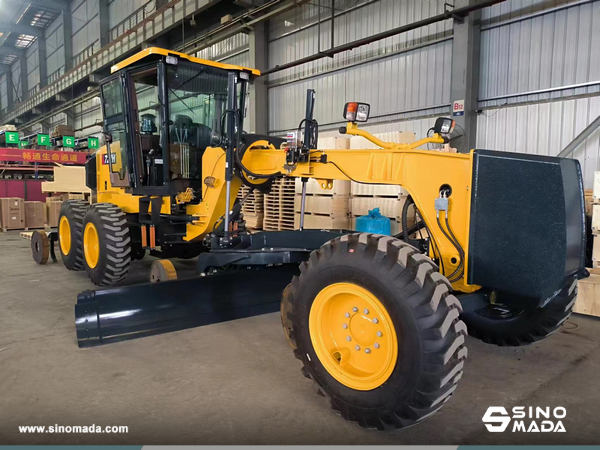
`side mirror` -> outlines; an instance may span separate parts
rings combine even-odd
[[[343,115],[346,120],[350,122],[367,122],[370,112],[370,105],[366,103],[354,102],[349,102],[345,104],[344,111]]]
[[[455,127],[455,121],[449,118],[441,117],[437,119],[433,128],[435,133],[442,134],[448,134],[452,133]]]

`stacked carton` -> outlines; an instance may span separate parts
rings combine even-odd
[[[45,203],[38,201],[24,201],[25,213],[25,229],[40,228],[44,228],[46,221],[46,207]]]
[[[349,216],[349,205],[350,181],[334,180],[332,184],[331,189],[327,189],[320,185],[316,179],[309,179],[306,184],[304,227],[306,229],[348,229],[350,225]],[[295,186],[295,199],[294,204],[295,216],[294,225],[296,229],[300,229],[300,217],[302,197],[302,183],[300,179],[296,179]]]
[[[46,223],[49,227],[53,227],[53,228],[58,226],[58,220],[63,200],[61,197],[48,197],[46,200],[46,210],[47,218]]]
[[[20,198],[0,198],[0,228],[4,231],[12,229],[22,229],[25,227],[24,204],[24,200]]]

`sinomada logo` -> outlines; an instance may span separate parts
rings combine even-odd
[[[512,416],[503,406],[493,406],[488,408],[482,419],[489,432],[506,432],[512,421],[512,432],[566,432],[565,428],[562,421],[566,416],[566,408],[560,406],[555,408],[545,407],[534,407],[516,406],[512,408]]]

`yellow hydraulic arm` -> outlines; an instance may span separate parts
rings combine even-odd
[[[468,254],[472,167],[472,153],[466,154],[451,153],[433,150],[420,150],[416,148],[428,143],[444,143],[442,136],[437,134],[410,144],[400,144],[381,141],[366,131],[357,128],[355,123],[347,123],[346,134],[362,136],[382,148],[380,149],[344,149],[310,150],[308,161],[299,163],[290,168],[286,166],[286,150],[276,148],[266,141],[256,141],[244,152],[242,164],[251,172],[257,174],[269,174],[281,171],[285,176],[315,178],[324,189],[332,188],[334,180],[347,180],[369,184],[387,184],[401,186],[409,192],[435,243],[430,250],[430,256],[441,257],[444,275],[450,275],[459,267],[462,257],[446,235],[445,214],[448,214],[449,225],[466,256]],[[187,213],[199,219],[188,226],[187,240],[195,240],[210,232],[214,224],[224,212],[225,196],[224,181],[218,176],[224,172],[225,160],[223,149],[217,148],[208,148],[203,157],[203,177],[205,184],[201,204],[187,206]],[[449,211],[440,213],[439,218],[444,230],[438,225],[438,212],[435,207],[435,201],[440,195],[440,188],[444,185],[452,186],[452,192],[448,199]],[[480,287],[467,284],[464,276],[452,284],[455,289],[464,292],[472,292]],[[231,190],[235,195],[241,184],[241,180],[236,180]],[[464,260],[464,274],[468,269]],[[262,180],[253,179],[254,184]]]

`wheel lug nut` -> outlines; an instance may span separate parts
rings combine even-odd
[[[364,314],[369,314],[369,311],[366,307],[364,310]]]
[[[357,346],[355,347],[358,352],[360,350],[360,346],[359,345],[355,345]]]
[[[350,313],[346,312],[348,313],[345,313],[345,317],[348,318],[350,317]]]
[[[369,348],[366,348],[365,351],[365,353],[369,354],[371,351]]]
[[[358,313],[358,308],[357,307],[353,307],[352,311],[356,313],[357,311]]]
[[[351,341],[351,336],[347,335],[349,336],[346,337],[347,341]]]
[[[382,335],[381,331],[378,331],[377,334],[378,337],[381,337]]]
[[[349,328],[348,327],[348,326],[345,322],[343,325],[344,330],[345,329]]]
[[[372,322],[376,324],[379,322],[377,318],[374,318]]]
[[[374,346],[375,349],[378,349],[380,347],[379,343],[375,343]]]

